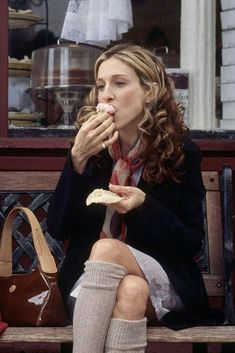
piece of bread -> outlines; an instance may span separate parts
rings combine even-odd
[[[124,198],[110,191],[102,189],[95,189],[94,191],[89,194],[86,200],[86,205],[88,206],[93,203],[104,203],[109,204],[118,202],[122,200]]]

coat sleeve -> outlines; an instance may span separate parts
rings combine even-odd
[[[200,168],[201,157],[201,153],[198,148],[194,146],[193,150],[186,152],[186,170],[183,182],[174,185],[169,192],[163,193],[163,197],[160,201],[158,198],[158,192],[154,192],[154,186],[147,195],[145,201],[139,208],[128,213],[124,218],[130,237],[135,235],[136,243],[143,244],[146,249],[153,249],[158,252],[159,256],[169,255],[175,258],[179,258],[185,256],[193,257],[200,250],[202,241],[204,236],[203,213],[202,202],[205,196],[205,189],[202,180]],[[132,243],[131,237],[129,242]]]
[[[79,221],[83,219],[82,214],[84,211],[85,202],[89,188],[89,167],[85,174],[79,174],[74,170],[71,159],[71,156],[69,155],[51,200],[48,211],[47,222],[49,232],[54,239],[63,240],[72,236],[80,227]]]

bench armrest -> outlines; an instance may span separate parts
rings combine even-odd
[[[233,287],[232,276],[235,265],[234,248],[233,242],[232,219],[232,170],[230,166],[224,166],[222,170],[220,182],[221,182],[222,199],[223,219],[223,232],[224,248],[225,284],[225,312],[227,321],[231,324],[235,324],[235,318],[233,296]]]

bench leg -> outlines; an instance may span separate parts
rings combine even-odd
[[[208,352],[207,347],[207,343],[193,343],[192,346],[193,350],[191,351],[194,353],[206,353]]]
[[[61,353],[72,353],[72,343],[61,343]]]

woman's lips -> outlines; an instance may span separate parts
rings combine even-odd
[[[96,108],[96,111],[99,112],[106,112],[112,115],[114,115],[115,114],[117,110],[112,104],[106,103],[99,103]]]

